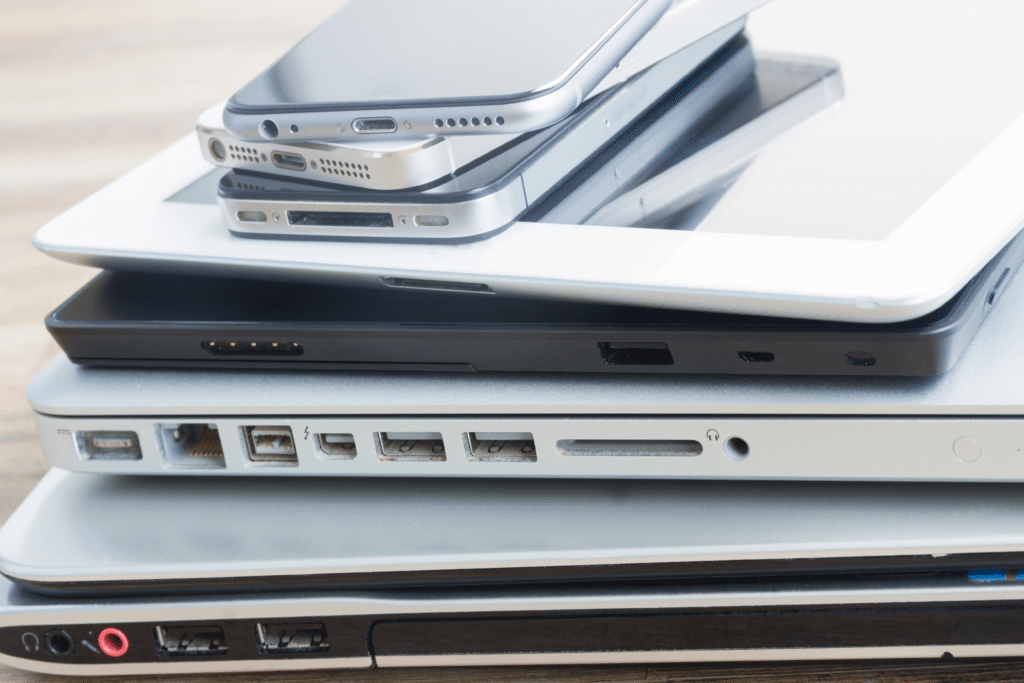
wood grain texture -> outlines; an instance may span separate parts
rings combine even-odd
[[[0,240],[4,268],[0,270],[0,334],[4,351],[0,372],[0,519],[5,520],[46,470],[24,390],[32,375],[58,351],[42,324],[43,316],[94,275],[94,271],[49,259],[30,247],[31,234],[49,219],[192,130],[198,114],[242,85],[336,7],[337,1],[273,2],[262,0],[179,0],[157,3],[122,0],[5,0],[0,9]],[[579,683],[675,683],[733,681],[925,682],[956,681],[967,683],[1024,681],[1020,662],[936,661],[735,665],[427,669],[223,675],[208,678],[223,683],[272,680],[293,682],[338,681],[344,683],[454,681],[571,681]],[[31,674],[0,666],[0,683],[77,680]],[[198,680],[200,676],[148,678],[155,681]],[[101,683],[125,680],[117,676],[89,679]]]

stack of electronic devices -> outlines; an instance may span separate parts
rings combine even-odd
[[[1024,656],[1024,403],[1024,283],[1013,279],[1024,257],[1024,107],[1018,34],[1024,9],[991,0],[957,8],[876,0],[590,0],[582,6],[541,1],[351,0],[262,74],[202,117],[191,135],[42,228],[34,243],[52,257],[107,269],[46,318],[63,351],[28,387],[49,472],[0,531],[0,662],[46,673],[99,674],[447,665]]]

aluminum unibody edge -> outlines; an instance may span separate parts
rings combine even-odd
[[[690,582],[723,576],[756,581],[758,575],[826,575],[830,572],[960,571],[960,575],[987,562],[1011,568],[1024,557],[1024,514],[1017,485],[878,483],[566,481],[480,480],[236,478],[181,481],[163,477],[107,477],[52,469],[0,530],[0,573],[44,589],[115,593],[172,589],[237,590],[300,586],[305,576],[313,587],[434,586],[541,583],[676,577]],[[202,512],[193,522],[180,519],[182,506]]]
[[[226,370],[220,371],[99,368],[75,366],[63,354],[40,371],[28,388],[45,454],[52,466],[107,473],[293,475],[744,478],[749,479],[832,479],[1024,481],[1024,357],[1018,352],[1024,335],[1024,281],[1015,277],[954,368],[942,376],[926,378],[570,375]],[[158,439],[179,424],[210,426],[218,432],[223,461],[170,461]],[[142,459],[101,460],[82,455],[80,436],[111,430],[134,432],[141,443]],[[295,457],[289,462],[254,462],[246,434],[258,425],[272,425],[293,435]],[[434,454],[389,452],[388,434],[433,434]],[[351,457],[335,458],[321,449],[319,438],[333,433],[352,439]],[[536,451],[488,456],[489,438],[530,445]],[[651,443],[668,445],[669,453],[646,447]]]
[[[510,16],[507,6],[491,17],[474,7],[475,17],[461,17],[470,26],[482,20],[489,26],[460,40],[470,40],[484,55],[473,50],[459,53],[459,37],[442,39],[439,49],[455,61],[439,73],[432,60],[423,61],[415,34],[423,28],[418,22],[432,18],[431,8],[408,3],[394,7],[403,14],[403,22],[395,27],[405,34],[386,54],[379,54],[379,85],[368,88],[375,95],[368,101],[337,102],[337,97],[356,97],[350,87],[335,91],[333,102],[298,102],[277,107],[266,101],[255,104],[244,101],[249,88],[261,89],[258,79],[268,79],[265,94],[282,90],[275,77],[285,84],[297,80],[322,58],[318,51],[349,50],[351,41],[365,39],[365,33],[335,42],[322,30],[313,32],[275,64],[228,100],[223,119],[228,130],[243,140],[267,138],[265,120],[273,121],[270,137],[297,140],[340,141],[386,136],[360,134],[359,119],[389,119],[393,125],[387,136],[417,137],[498,133],[524,133],[554,124],[570,114],[671,6],[670,0],[638,0],[628,3],[603,1],[592,14],[596,22],[620,14],[574,62],[551,82],[528,85],[525,92],[496,93],[492,88],[507,81],[523,84],[524,80],[502,73],[489,84],[481,65],[487,51],[505,49],[519,35],[498,35],[490,46],[486,42],[492,31],[515,32],[534,14],[528,7]],[[442,88],[446,81],[462,86],[461,81],[472,81],[492,93],[488,96],[454,95],[440,98],[423,88],[431,82]],[[296,74],[278,73],[290,58],[304,52],[311,61]],[[572,21],[572,10],[549,6],[551,23]],[[347,7],[325,21],[325,25],[348,24]],[[375,77],[357,69],[347,73],[359,85]],[[372,4],[355,8],[357,21]],[[583,34],[591,34],[596,27],[593,19]],[[535,69],[544,62],[527,61]],[[421,74],[410,79],[410,70]],[[418,20],[407,15],[420,14]]]

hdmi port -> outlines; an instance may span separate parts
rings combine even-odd
[[[304,171],[306,168],[306,163],[303,157],[297,154],[277,151],[271,152],[271,159],[274,165],[283,169],[297,171]]]

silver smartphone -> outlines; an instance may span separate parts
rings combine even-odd
[[[224,116],[228,130],[243,140],[279,139],[310,141],[340,141],[387,137],[529,132],[554,124],[570,114],[672,5],[670,0],[589,0],[584,11],[576,3],[535,0],[351,0],[228,101]]]
[[[358,188],[387,191],[423,187],[449,176],[459,168],[516,139],[516,134],[371,140],[362,140],[345,143],[256,141],[242,141],[228,133],[223,124],[224,106],[222,102],[203,113],[197,123],[196,132],[204,159],[218,166],[332,183]]]
[[[223,126],[224,101],[204,112],[197,122],[196,130],[201,152],[209,163],[220,166],[334,183],[375,190],[420,189],[511,141],[517,134],[470,135],[464,136],[391,139],[366,138],[346,143],[316,142],[294,142],[286,139],[243,141],[230,134]],[[726,5],[688,0],[677,0],[656,24],[618,63],[592,91],[591,97],[608,90],[724,25],[734,22],[767,0],[743,0]]]
[[[465,166],[441,184],[416,192],[369,193],[332,185],[233,171],[222,177],[218,191],[223,218],[233,234],[250,237],[304,238],[434,242],[466,241],[489,236],[505,228],[609,142],[621,134],[663,96],[677,87],[692,92],[694,104],[703,110],[713,108],[752,73],[755,61],[745,40],[735,37],[744,24],[742,18],[681,50],[625,82],[589,100],[565,120],[537,133],[520,136],[506,145]]]

